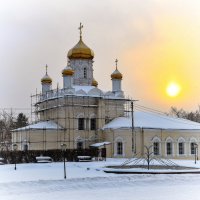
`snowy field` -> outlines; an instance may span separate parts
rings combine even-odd
[[[200,174],[168,175],[127,175],[107,174],[102,171],[102,167],[106,165],[115,165],[120,164],[125,160],[121,159],[108,159],[107,162],[86,162],[88,163],[81,162],[77,163],[73,162],[67,162],[67,179],[63,180],[63,163],[24,164],[18,164],[16,172],[14,169],[14,165],[0,165],[0,200],[53,200],[57,199],[80,200],[155,200],[187,200],[200,200]],[[195,166],[194,161],[189,160],[187,161],[175,161],[177,164],[187,166],[200,167],[200,160]]]

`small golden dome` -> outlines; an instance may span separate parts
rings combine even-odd
[[[122,80],[123,75],[122,77],[122,75],[118,70],[117,68],[111,75],[111,79],[117,79]]]
[[[41,83],[46,84],[44,83],[51,84],[52,82],[52,80],[48,75],[47,73],[41,80]]]
[[[69,51],[67,55],[69,59],[93,59],[94,57],[94,53],[92,49],[90,49],[87,45],[86,46],[82,40],[82,37],[80,37],[80,39],[78,43],[71,49]]]
[[[92,86],[97,87],[98,86],[98,82],[93,78],[92,82]]]
[[[47,72],[47,70],[48,66],[46,64],[45,69],[46,67],[46,72],[45,76],[41,79],[41,83],[43,84],[48,83],[46,84],[51,84],[52,82],[52,80],[49,76]]]
[[[74,72],[71,67],[67,66],[64,70],[63,68],[62,75],[65,76],[73,76]]]

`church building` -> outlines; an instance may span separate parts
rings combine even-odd
[[[200,124],[187,120],[174,118],[164,115],[141,111],[130,112],[133,104],[133,100],[126,98],[122,89],[122,75],[119,70],[117,59],[111,75],[112,87],[111,91],[104,91],[98,88],[98,84],[93,75],[93,70],[96,70],[93,66],[94,52],[83,42],[82,33],[83,26],[80,23],[80,37],[78,43],[71,49],[67,52],[67,66],[60,70],[60,74],[63,78],[63,84],[62,88],[52,88],[52,80],[48,73],[48,68],[46,65],[46,72],[44,76],[41,80],[41,93],[34,95],[35,101],[34,106],[37,121],[35,123],[12,131],[12,143],[18,144],[18,150],[41,150],[60,149],[62,144],[66,144],[68,149],[83,149],[96,146],[97,148],[106,147],[107,151],[107,157],[131,157],[135,155],[143,156],[145,152],[145,146],[148,147],[152,146],[152,150],[155,156],[171,158],[193,158],[194,154],[198,152],[198,147],[200,139]]]

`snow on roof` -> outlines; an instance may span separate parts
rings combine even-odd
[[[87,93],[92,89],[96,88],[93,86],[85,86],[73,85],[73,89],[74,88],[76,92],[80,90],[82,90],[86,92]]]
[[[105,145],[112,144],[109,142],[102,142],[100,143],[96,143],[89,146],[91,147],[100,147]]]
[[[63,128],[54,122],[52,121],[43,121],[41,122],[40,122],[30,125],[20,128],[13,130],[14,131],[21,131],[29,129],[34,130],[32,129],[40,130],[45,129],[52,130],[63,129]]]
[[[200,130],[200,123],[199,123],[184,119],[171,117],[170,116],[149,112],[135,111],[134,114],[134,127],[142,128],[167,129],[192,130]],[[125,128],[131,128],[132,126],[132,121],[131,117],[118,117],[120,118],[116,118],[104,126],[103,129],[112,128],[112,129]]]
[[[79,96],[85,96],[102,98],[109,99],[124,99],[124,95],[123,92],[119,93],[117,93],[110,91],[103,91],[100,89],[96,87],[92,86],[87,86],[73,85],[72,88],[66,89],[68,88],[60,89],[56,89],[48,91],[46,94],[40,94],[40,97],[38,102],[36,103],[40,103],[47,100],[61,98],[68,95]]]

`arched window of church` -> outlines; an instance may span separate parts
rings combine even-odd
[[[24,144],[23,146],[23,150],[26,151],[28,151],[28,144]]]
[[[85,129],[85,125],[84,120],[85,122],[84,118],[78,118],[78,130],[84,130]]]
[[[195,143],[193,142],[191,143],[190,144],[191,150],[191,154],[194,155],[195,153]]]
[[[96,118],[91,118],[90,121],[90,129],[92,130],[96,130]]]
[[[197,143],[197,139],[195,138],[191,138],[190,141],[190,153],[191,155],[195,155],[197,152],[197,147],[198,147]]]
[[[117,155],[122,155],[123,153],[123,143],[120,141],[118,141],[117,144]]]
[[[184,142],[179,142],[178,145],[179,155],[183,155],[184,153]]]
[[[83,73],[85,79],[86,77],[87,79],[87,69],[88,68],[84,67],[84,72],[83,70],[84,75]]]

